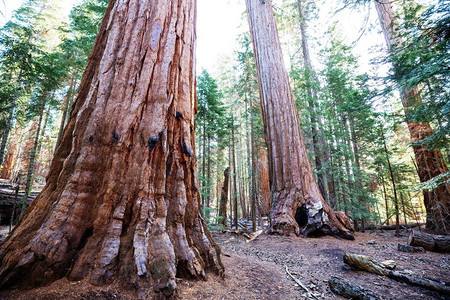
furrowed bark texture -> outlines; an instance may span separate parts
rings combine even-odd
[[[350,239],[354,238],[341,220],[324,200],[314,177],[313,171],[308,160],[291,91],[287,72],[284,65],[278,34],[275,23],[271,1],[251,0],[246,0],[247,10],[256,62],[266,142],[268,147],[269,169],[269,175],[272,201],[271,222],[270,232],[288,235],[292,233],[307,235],[318,230],[325,234],[338,235]]]
[[[424,190],[424,202],[427,213],[427,227],[444,233],[448,233],[450,229],[450,184],[442,184],[433,190]],[[421,182],[425,182],[441,174],[448,172],[448,169],[443,158],[442,153],[438,150],[429,150],[423,145],[413,145],[418,174]],[[401,40],[396,35],[396,28],[394,12],[390,1],[386,0],[376,0],[375,4],[388,49],[389,51],[397,45],[401,44]],[[407,124],[410,135],[410,139],[412,143],[420,141],[432,135],[433,131],[428,122],[417,123],[407,119]],[[421,103],[421,99],[417,88],[401,88],[401,95],[402,103],[406,116],[408,117],[410,110]]]
[[[270,188],[269,181],[268,168],[267,157],[265,149],[261,148],[259,150],[258,148],[257,168],[258,179],[257,184],[258,188],[258,192],[257,197],[258,195],[257,207],[258,211],[261,216],[269,216],[271,211]]]
[[[204,278],[206,269],[222,273],[223,267],[220,261],[220,249],[213,240],[200,214],[199,207],[200,199],[194,149],[194,116],[196,105],[194,65],[196,2],[185,0],[175,1],[111,0],[81,82],[77,99],[52,163],[46,187],[32,203],[20,223],[1,247],[0,286],[4,288],[18,285],[22,287],[43,285],[65,276],[71,280],[87,279],[90,283],[99,285],[118,280],[135,287],[147,297],[172,294],[176,286],[175,277]]]

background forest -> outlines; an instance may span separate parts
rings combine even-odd
[[[286,62],[308,153],[322,195],[333,208],[344,211],[362,231],[366,226],[406,223],[426,223],[431,228],[445,232],[450,224],[448,190],[450,174],[446,166],[450,161],[449,133],[450,94],[449,77],[450,3],[446,1],[394,1],[391,19],[391,37],[376,18],[369,18],[368,12],[375,9],[376,2],[343,0],[332,14],[361,14],[365,22],[353,25],[362,28],[352,44],[343,37],[343,25],[336,21],[326,28],[319,29],[328,1],[273,1]],[[26,208],[29,194],[42,188],[54,151],[60,140],[77,94],[77,89],[107,5],[108,0],[82,0],[73,8],[67,21],[55,0],[26,0],[0,30],[0,155],[1,177],[12,182],[22,190],[20,203],[14,203],[14,216],[2,216],[2,224],[15,223]],[[203,216],[210,225],[233,226],[261,226],[267,221],[271,206],[267,157],[254,56],[249,31],[244,30],[236,39],[236,46],[232,56],[220,58],[212,70],[197,70],[196,154],[200,185]],[[378,47],[362,49],[367,36],[379,38]],[[424,164],[420,157],[427,154],[437,167]],[[6,18],[5,2],[0,5],[0,17]]]

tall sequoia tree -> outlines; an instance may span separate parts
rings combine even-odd
[[[220,261],[220,250],[209,233],[199,211],[200,199],[195,161],[194,130],[194,114],[196,109],[194,45],[195,37],[196,1],[169,1],[111,0],[109,4],[80,85],[79,92],[61,141],[53,160],[45,188],[32,203],[18,225],[0,248],[0,285],[3,289],[13,286],[26,287],[44,285],[63,277],[73,280],[82,280],[99,285],[118,280],[136,288],[149,298],[157,294],[170,296],[176,287],[175,277],[204,278],[206,269],[222,273],[223,267]]]
[[[403,86],[400,91],[402,103],[406,116],[408,129],[410,134],[410,139],[413,145],[418,174],[421,182],[427,182],[435,177],[448,172],[448,170],[440,150],[428,150],[425,145],[416,143],[429,137],[433,134],[433,130],[428,122],[417,122],[411,117],[413,108],[421,104],[421,98],[417,87]],[[424,202],[427,213],[427,227],[442,232],[447,232],[450,228],[450,184],[442,183],[432,190],[424,190]],[[397,36],[395,18],[391,2],[387,0],[374,1],[386,42],[389,51],[393,51],[395,47],[401,46],[402,41]],[[398,66],[394,65],[394,73]]]
[[[271,214],[271,233],[283,234],[288,235],[292,233],[305,235],[319,231],[326,234],[337,235],[350,239],[355,239],[349,231],[351,227],[347,217],[342,212],[334,212],[322,197],[311,166],[308,159],[290,86],[287,72],[284,66],[281,49],[273,12],[271,0],[246,0],[247,10],[256,62],[266,142],[268,149],[270,190],[273,203]]]

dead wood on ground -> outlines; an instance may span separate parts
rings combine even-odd
[[[335,276],[332,276],[328,281],[328,283],[332,292],[340,296],[350,299],[373,300],[381,299],[380,297],[370,290],[363,288],[358,285],[349,282]]]
[[[386,276],[398,281],[407,283],[413,285],[423,287],[441,293],[446,294],[450,294],[450,286],[447,286],[443,283],[430,279],[417,277],[411,274],[405,272],[397,271],[390,271],[385,268],[383,264],[367,256],[347,253],[344,256],[344,262],[354,268],[372,273],[383,276]]]

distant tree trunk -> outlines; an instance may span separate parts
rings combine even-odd
[[[205,182],[206,184],[206,194],[207,192],[206,199],[206,204],[205,213],[206,219],[209,223],[210,214],[211,198],[211,146],[210,148],[211,137],[209,133],[207,137],[208,144],[208,148],[207,153],[208,153],[207,160],[207,177]]]
[[[352,144],[355,162],[356,167],[359,173],[361,173],[362,172],[360,160],[359,145],[358,140],[356,134],[355,126],[353,117],[349,114],[349,118],[351,133]],[[357,174],[357,181],[358,187],[360,190],[358,193],[358,198],[359,202],[367,208],[367,212],[369,212],[369,205],[366,200],[363,193],[364,189],[363,183],[361,179],[361,174]],[[361,231],[365,233],[365,219],[363,216],[361,219],[361,227],[362,225]]]
[[[70,100],[72,99],[74,93],[75,83],[75,78],[73,75],[71,78],[69,87],[65,96],[62,112],[61,120],[59,130],[56,144],[56,148],[58,147],[61,140],[65,125],[66,125],[67,114],[68,114]]]
[[[27,201],[32,187],[33,179],[34,166],[36,157],[38,154],[39,142],[41,131],[41,127],[44,113],[45,109],[45,103],[41,103],[41,109],[39,115],[38,127],[37,128],[33,146],[30,156],[28,169],[26,178],[26,182],[25,191],[22,201],[22,205],[20,214],[18,219],[22,218],[22,217],[27,207]]]
[[[14,133],[10,136],[9,140],[7,153],[4,158],[2,167],[1,168],[1,178],[12,180],[14,179],[14,169],[17,159],[21,155],[23,146],[22,139],[23,137],[22,132],[22,128],[16,126]]]
[[[231,168],[227,167],[224,172],[224,182],[222,187],[220,200],[219,213],[220,221],[219,219],[219,224],[221,224],[226,227],[227,225],[227,209],[228,195],[229,179],[230,169]]]
[[[45,132],[47,128],[48,123],[50,116],[50,110],[49,108],[46,110],[44,122],[41,129],[40,139],[38,143],[38,147],[36,152],[36,156],[40,156],[41,155],[42,143],[43,142],[42,140],[45,136]]]
[[[400,193],[400,197],[401,201],[403,214],[404,218],[404,224],[407,225],[408,225],[407,222],[407,218],[406,209],[404,201],[403,193]]]
[[[345,188],[344,176],[343,165],[344,165],[341,152],[343,152],[343,149],[339,149],[339,150],[336,154],[336,168],[337,174],[336,178],[337,186],[337,199],[338,203],[342,203],[344,208],[344,211],[347,216],[349,215],[348,206],[347,196]],[[343,141],[340,139],[336,138],[338,144],[343,145]],[[339,135],[343,135],[342,134],[339,129],[333,132],[335,132],[339,134]]]
[[[381,177],[382,183],[383,191],[385,203],[386,221],[386,225],[389,225],[390,221],[389,209],[388,200],[386,189],[386,186],[384,177],[382,174],[382,179]]]
[[[250,122],[251,144],[251,151],[250,149],[251,157],[251,163],[250,167],[251,175],[251,207],[252,227],[252,231],[256,232],[256,228],[257,206],[256,204],[257,200],[257,195],[256,176],[257,162],[255,134],[254,133],[254,124],[252,108],[252,102],[250,101]]]
[[[203,121],[203,136],[201,142],[202,140],[202,157],[201,170],[202,170],[200,178],[201,204],[201,213],[204,217],[204,213],[206,205],[206,179],[205,181],[206,175],[206,117]]]
[[[233,220],[233,224],[237,229],[238,225],[238,209],[237,204],[238,206],[237,195],[237,177],[236,179],[237,173],[236,163],[235,146],[235,137],[234,122],[234,118],[233,116],[232,123],[232,132],[231,136],[232,142],[232,163],[231,161],[232,169],[233,189],[233,213],[234,217]]]
[[[324,177],[322,171],[322,162],[321,153],[319,145],[319,136],[317,127],[318,125],[318,121],[316,117],[317,113],[314,101],[316,97],[313,92],[311,85],[317,81],[312,65],[309,50],[306,28],[306,17],[303,11],[303,4],[304,0],[298,0],[298,9],[300,21],[300,27],[303,57],[303,61],[306,72],[306,80],[307,78],[306,90],[308,99],[308,103],[310,111],[311,130],[315,161],[315,165],[317,176],[317,183],[322,196],[325,200],[327,199],[326,194]]]
[[[427,213],[427,228],[434,229],[440,232],[448,233],[450,225],[450,184],[441,184],[433,190],[423,190],[424,202]],[[413,145],[413,149],[418,169],[418,174],[421,182],[425,182],[441,174],[448,172],[448,169],[443,158],[442,153],[438,150],[429,150],[423,145]],[[410,139],[412,143],[420,141],[432,135],[432,128],[428,122],[416,123],[409,119],[410,111],[414,106],[421,104],[421,100],[418,89],[414,87],[403,87],[400,92],[403,106],[407,119],[407,123],[410,135]],[[389,52],[396,45],[401,44],[401,40],[396,35],[396,28],[394,12],[391,5],[391,1],[385,0],[376,0],[375,5]]]
[[[228,155],[230,167],[230,176],[231,176],[229,185],[229,197],[230,203],[229,201],[230,207],[230,227],[232,227],[233,223],[233,211],[234,213],[233,204],[233,184],[232,175],[233,177],[232,170],[233,172],[232,165],[232,144],[231,137],[230,135],[229,142],[229,148],[228,146],[229,151]]]
[[[18,91],[15,91],[13,96],[12,99],[7,121],[6,123],[6,127],[3,133],[0,146],[0,167],[2,167],[5,154],[6,147],[10,131],[13,124],[14,114],[15,109],[18,95]],[[21,80],[22,76],[22,69],[20,69],[18,74],[17,83],[20,85]]]
[[[253,176],[252,178],[253,163],[252,148],[253,144],[252,137],[253,139],[252,130],[252,120],[251,101],[245,93],[245,110],[248,116],[246,127],[246,142],[247,162],[248,194],[248,198],[250,202],[249,205],[249,214],[247,214],[247,218],[250,214],[251,219],[253,215],[253,202],[252,204],[254,190],[253,189]],[[248,81],[248,75],[247,78]]]
[[[346,217],[333,211],[322,197],[307,156],[291,91],[287,72],[284,66],[282,54],[274,17],[271,0],[246,0],[247,10],[256,62],[266,142],[268,146],[269,166],[269,177],[271,184],[271,193],[273,201],[270,232],[287,235],[293,233],[307,235],[314,231],[319,230],[327,234],[338,235],[347,238],[354,239],[353,235],[349,233],[350,225]]]
[[[382,135],[384,147],[384,149],[389,170],[393,189],[394,197],[394,202],[396,218],[396,235],[399,235],[399,209],[399,205],[395,180],[390,160],[384,135]]]
[[[240,176],[238,176],[239,188],[239,196],[240,204],[242,211],[242,215],[243,219],[248,220],[248,212],[246,202],[246,198],[243,180],[243,176],[244,170],[242,169],[238,174],[240,173]]]
[[[200,215],[200,198],[195,159],[194,126],[194,115],[196,107],[194,66],[196,1],[121,1],[111,0],[109,4],[80,85],[78,96],[52,163],[45,188],[31,204],[20,222],[0,248],[0,285],[3,289],[13,286],[26,287],[44,285],[63,277],[73,280],[85,279],[90,283],[99,285],[117,282],[137,288],[141,299],[172,295],[176,286],[176,277],[205,278],[205,270],[212,270],[222,274],[223,267],[220,261],[220,249],[214,241]]]
[[[337,203],[336,185],[335,180],[335,176],[333,170],[332,171],[333,165],[333,153],[334,153],[332,144],[331,146],[330,144],[330,151],[327,153],[331,154],[329,155],[327,171],[327,179],[329,195],[329,199],[330,205],[334,208],[336,207]]]

